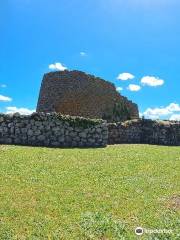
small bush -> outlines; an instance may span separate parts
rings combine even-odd
[[[103,120],[101,119],[92,119],[86,118],[75,116],[73,118],[73,116],[57,114],[57,118],[62,121],[67,122],[72,126],[75,127],[79,127],[86,128],[98,125],[103,123]]]

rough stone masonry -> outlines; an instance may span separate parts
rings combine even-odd
[[[137,120],[132,120],[123,122],[115,123],[109,123],[108,126],[108,144],[134,143],[150,144],[163,145],[170,145],[179,146],[180,144],[180,122],[178,121],[168,121],[156,120],[156,121],[144,119],[135,119]]]
[[[59,147],[103,147],[107,145],[108,135],[108,131],[107,126],[105,122],[101,120],[93,120],[76,117],[63,116],[56,113],[33,113],[32,115],[26,116],[17,113],[13,115],[5,114],[0,114],[0,144],[12,144],[25,145],[36,146]]]
[[[0,114],[0,144],[12,144],[38,146],[57,147],[104,147],[108,144],[133,143],[155,144],[162,145],[175,145],[180,146],[180,122],[176,121],[156,121],[141,119],[139,117],[137,105],[128,100],[117,92],[114,85],[99,78],[77,71],[65,71],[61,72],[56,72],[45,74],[42,84],[36,113],[26,116],[18,114]],[[63,115],[67,113],[72,116]],[[81,116],[89,117],[88,118],[80,117]],[[78,115],[73,117],[72,115]]]
[[[41,86],[37,108],[37,112],[56,112],[73,116],[82,116],[88,118],[104,119],[110,122],[115,122],[138,118],[139,116],[138,109],[137,105],[121,95],[117,92],[115,87],[113,84],[102,79],[79,71],[70,71],[66,70],[64,71],[51,72],[44,75],[43,80]]]
[[[75,117],[65,116],[55,113],[33,113],[32,115],[26,116],[17,113],[13,115],[5,114],[0,114],[0,144],[11,144],[35,146],[58,147],[104,147],[108,144],[135,143],[153,144],[162,145],[175,145],[180,146],[180,122],[172,121],[156,121],[139,119],[116,123],[108,123],[102,120],[97,120],[87,119],[80,117]]]

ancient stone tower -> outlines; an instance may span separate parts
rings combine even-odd
[[[120,95],[116,90],[115,86],[111,83],[97,77],[78,71],[68,71],[67,70],[63,71],[51,72],[44,75],[41,87],[40,92],[39,98],[37,106],[37,112],[58,112],[64,114],[75,116],[80,116],[92,118],[101,118],[106,120],[109,122],[113,122],[137,118],[139,117],[138,109],[137,105],[128,100],[127,98]]]

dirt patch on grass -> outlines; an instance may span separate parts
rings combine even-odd
[[[180,195],[176,195],[172,196],[169,200],[168,204],[168,208],[175,210],[180,210]]]
[[[0,151],[7,150],[9,147],[10,146],[0,145]]]

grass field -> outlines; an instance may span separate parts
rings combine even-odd
[[[180,239],[178,235],[178,229],[180,229],[178,216],[180,198],[178,185],[180,181],[179,177],[180,163],[180,147],[153,146],[147,145],[116,145],[105,148],[93,149],[56,149],[0,145],[0,239],[26,239],[30,240],[61,239],[99,239],[103,240],[114,239]],[[134,230],[137,226],[141,226],[147,229],[165,229],[172,230],[171,234],[145,234],[141,237],[135,235]]]

